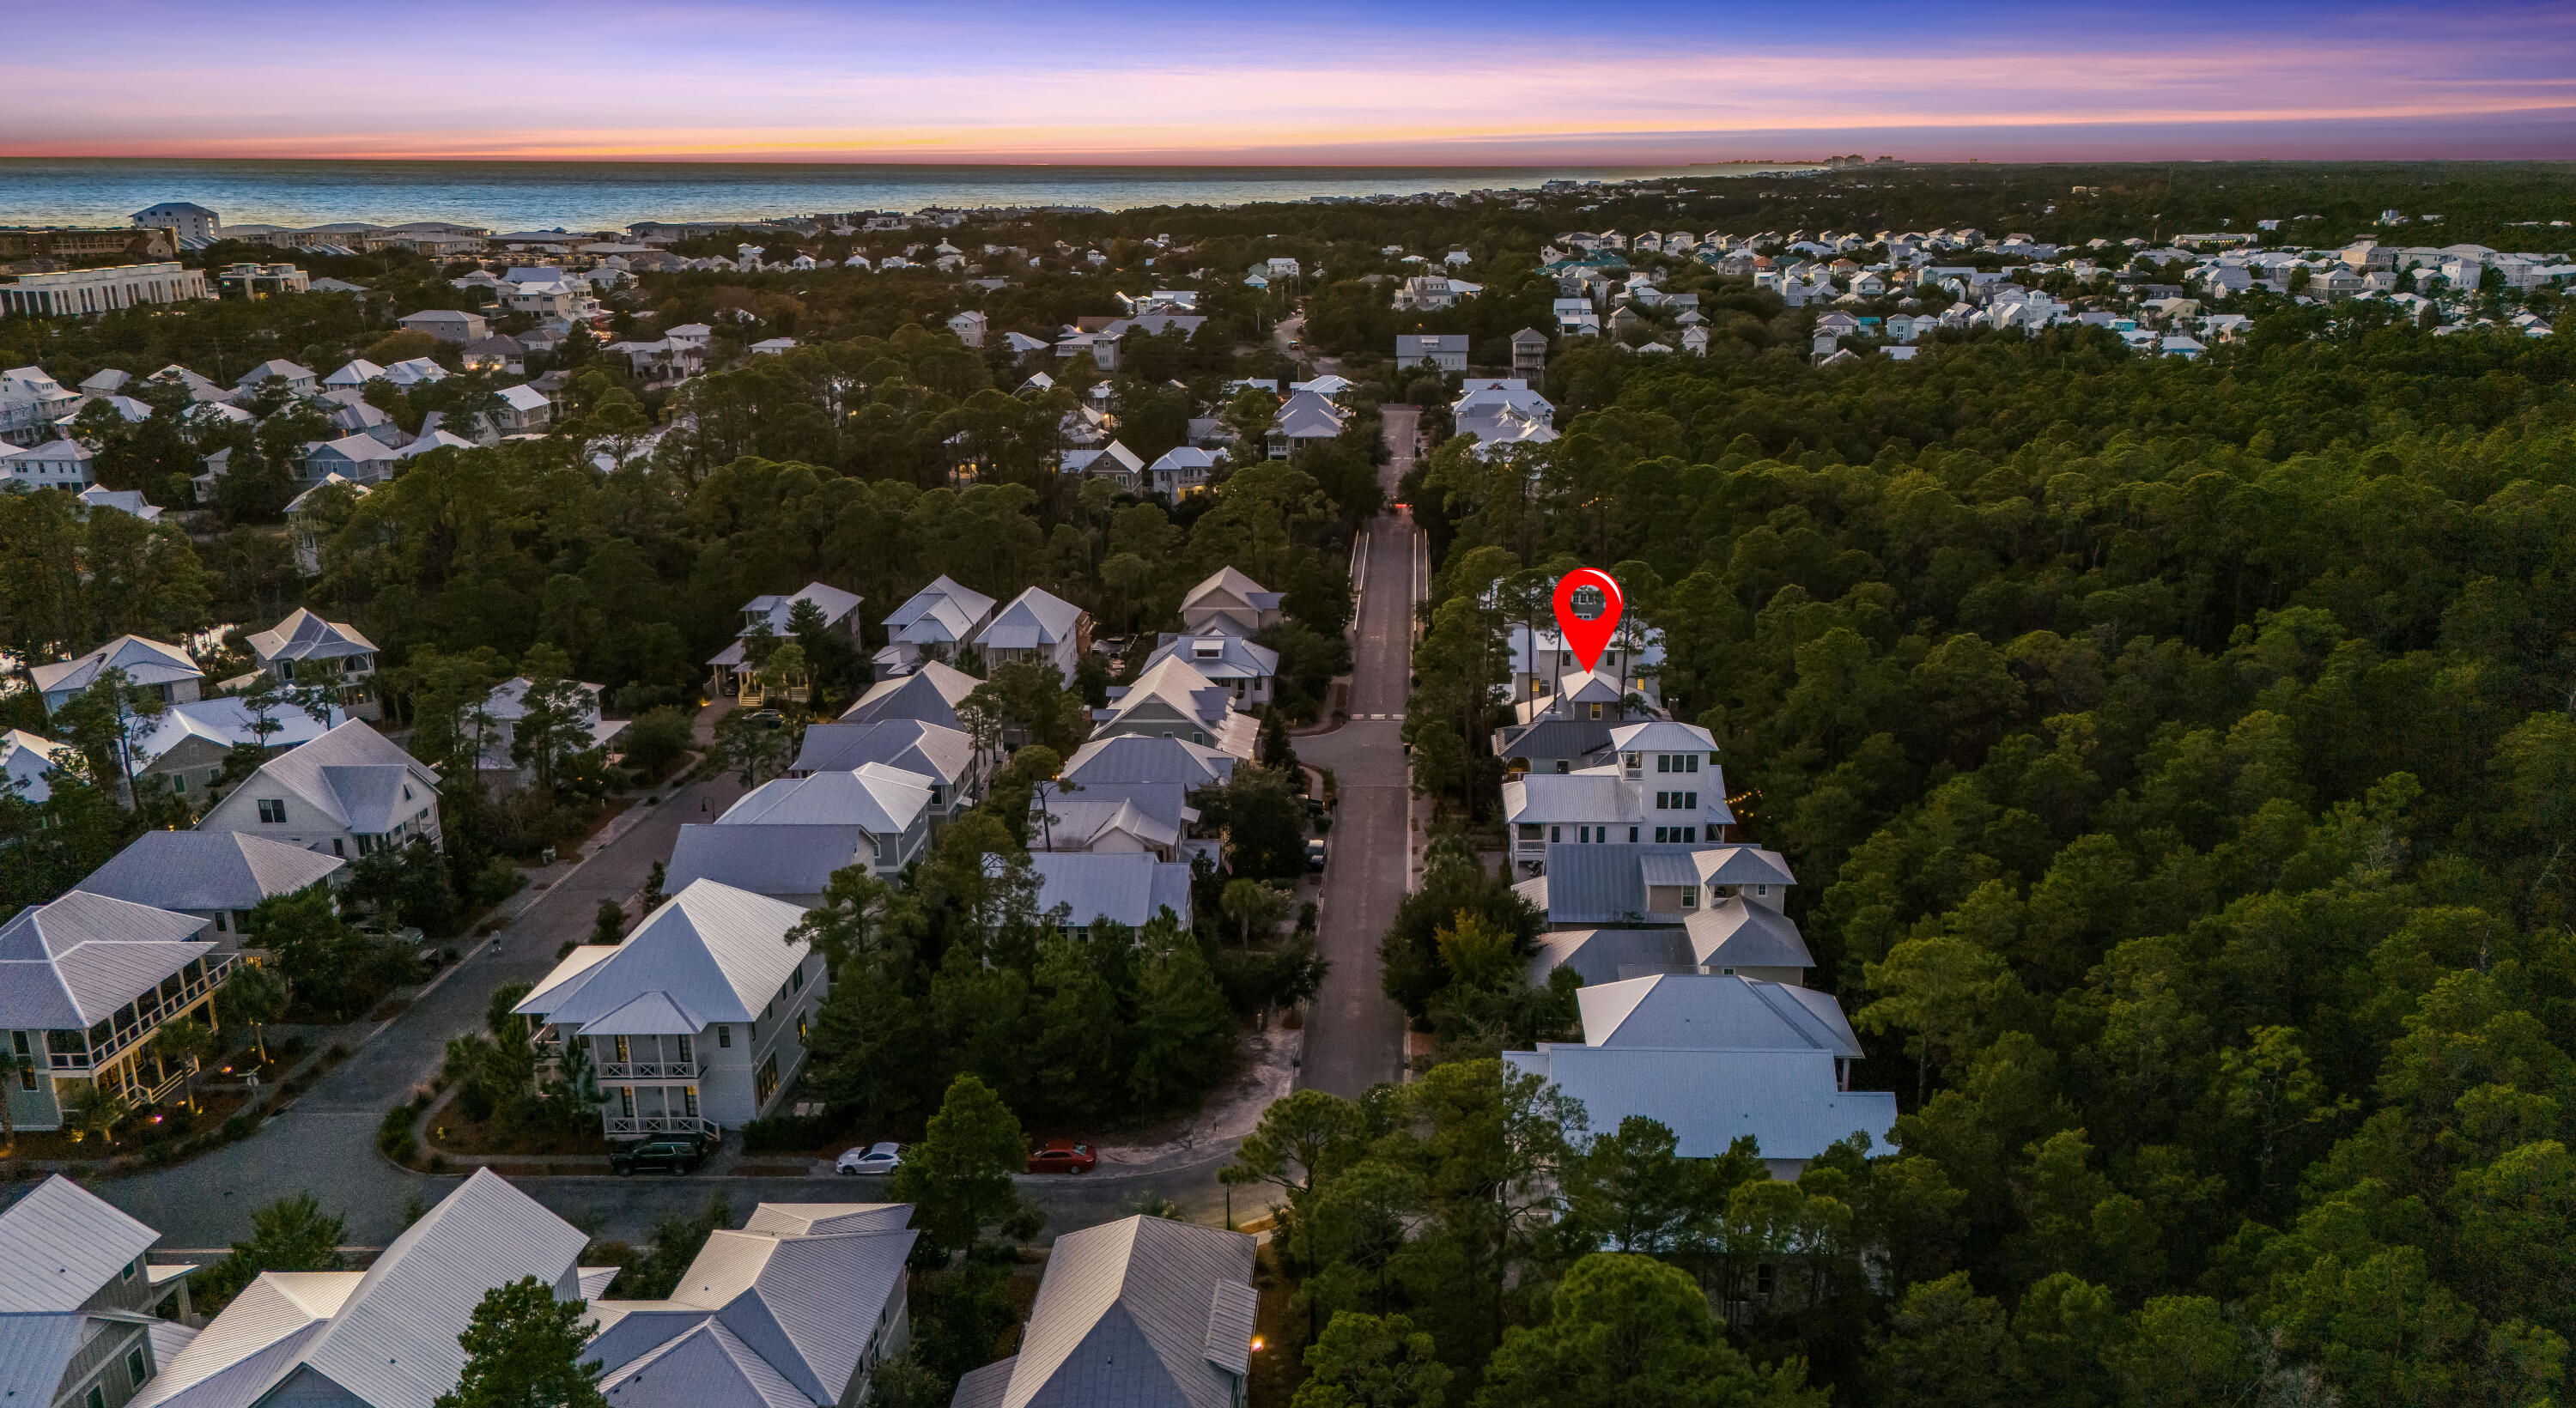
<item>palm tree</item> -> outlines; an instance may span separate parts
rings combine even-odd
[[[282,1017],[289,1000],[289,985],[283,976],[268,966],[243,962],[236,965],[215,994],[216,1013],[222,1023],[245,1025],[252,1031],[263,1066],[267,1061],[264,1035],[265,1025]]]
[[[205,1060],[215,1053],[217,1040],[214,1028],[196,1018],[184,1018],[165,1024],[155,1032],[146,1049],[165,1067],[177,1064],[183,1071],[183,1094],[192,1114],[197,1110],[194,1089]]]
[[[129,1101],[123,1094],[105,1089],[92,1082],[87,1093],[78,1099],[67,1112],[67,1122],[74,1131],[76,1141],[95,1134],[112,1146],[114,1128],[129,1112]]]

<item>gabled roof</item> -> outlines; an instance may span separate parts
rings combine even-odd
[[[51,788],[48,776],[54,771],[74,763],[79,755],[71,747],[19,729],[0,730],[0,795],[14,795],[26,802],[37,804],[50,800]]]
[[[1556,967],[1571,968],[1587,987],[1658,973],[1689,971],[1694,964],[1686,931],[1670,927],[1638,928],[1606,927],[1549,931],[1539,935],[1526,973],[1531,984],[1543,986]]]
[[[681,1333],[603,1374],[598,1384],[611,1408],[814,1408],[814,1401],[718,1319],[700,1316]]]
[[[277,659],[322,659],[343,658],[375,652],[376,646],[350,625],[329,621],[301,606],[271,628],[248,636],[248,641],[263,663]]]
[[[918,643],[962,643],[968,641],[993,609],[995,599],[968,589],[943,575],[916,593],[886,618],[885,625],[891,638]]]
[[[1082,609],[1040,588],[1031,587],[1012,600],[974,640],[977,645],[984,648],[1035,649],[1057,645],[1075,638]]]
[[[479,1170],[393,1241],[356,1285],[323,1330],[271,1382],[282,1383],[300,1368],[310,1368],[373,1408],[431,1408],[437,1396],[454,1388],[466,1360],[459,1338],[485,1291],[531,1275],[563,1292],[577,1289],[573,1263],[588,1238],[488,1169]]]
[[[1704,885],[1774,884],[1783,886],[1797,883],[1784,858],[1777,853],[1760,847],[1730,846],[1705,849],[1695,853],[1695,866]]]
[[[743,796],[718,818],[717,826],[780,824],[827,825],[858,825],[877,835],[905,833],[928,808],[933,777],[882,763],[868,762],[853,768],[819,772],[803,778],[777,778]]]
[[[1164,862],[1151,852],[1090,853],[1086,852],[1032,852],[1029,862],[1040,883],[1037,907],[1040,914],[1051,913],[1060,904],[1066,907],[1065,923],[1079,929],[1103,918],[1135,928],[1148,924],[1167,908],[1179,916],[1188,916],[1191,867],[1185,862]]]
[[[179,1353],[163,1363],[132,1402],[140,1408],[244,1408],[321,1333],[365,1278],[363,1272],[263,1272]]]
[[[1812,968],[1815,963],[1795,923],[1779,912],[1735,895],[1717,900],[1685,921],[1694,958],[1698,964],[1716,968],[1781,967]]]
[[[236,792],[256,793],[265,783],[291,791],[355,834],[388,833],[433,799],[439,775],[362,722],[353,719],[264,763]]]
[[[1167,658],[1178,658],[1212,681],[1246,678],[1265,678],[1277,675],[1278,653],[1233,633],[1212,630],[1191,634],[1163,634],[1148,661],[1149,668]]]
[[[159,1240],[157,1232],[59,1174],[50,1175],[0,1213],[0,1316],[74,1312]],[[53,1385],[49,1380],[36,1403],[47,1402]]]
[[[1060,776],[1079,787],[1132,783],[1174,783],[1190,789],[1220,784],[1229,778],[1238,759],[1220,750],[1183,739],[1130,734],[1097,739],[1086,743],[1068,760]]]
[[[203,678],[186,650],[131,634],[119,637],[70,661],[31,666],[29,673],[40,693],[86,690],[109,668],[124,670],[130,684],[149,686]]]
[[[746,615],[758,614],[766,619],[774,634],[783,636],[788,633],[794,606],[801,601],[811,601],[823,614],[827,625],[837,624],[862,603],[859,595],[819,582],[811,582],[793,594],[756,596],[742,608]],[[755,627],[747,623],[742,633],[749,634]]]
[[[889,719],[912,719],[953,728],[959,726],[955,709],[982,681],[940,661],[924,661],[911,673],[875,684],[840,717],[842,722],[870,723]]]
[[[853,865],[875,865],[876,841],[863,825],[849,824],[767,824],[755,826],[683,825],[677,833],[665,883],[684,884],[705,880],[771,897],[820,897],[827,891],[832,873]]]
[[[960,729],[915,719],[889,718],[870,723],[823,723],[807,727],[791,771],[810,773],[854,769],[866,763],[879,763],[926,776],[951,786],[959,785],[972,763],[974,748],[972,737]]]
[[[1583,988],[1577,994],[1586,1046],[1656,1049],[1771,1051],[1827,1051],[1840,1058],[1857,1059],[1865,1055],[1834,998],[1808,989],[1739,976],[1688,973],[1648,976]]]
[[[76,884],[75,890],[174,911],[234,911],[251,909],[264,898],[294,893],[346,869],[347,860],[239,832],[169,831],[155,830],[145,832],[117,855]]]
[[[1255,1252],[1253,1239],[1244,1234],[1140,1215],[1067,1234],[1056,1243],[1015,1357],[975,1372],[959,1385],[956,1404],[1012,1408],[1231,1408],[1250,1348],[1246,1309]]]
[[[756,1207],[744,1231],[794,1235],[899,1230],[906,1225],[914,1208],[909,1203],[763,1203]]]
[[[694,1033],[713,1023],[751,1021],[773,998],[811,947],[806,941],[785,939],[806,913],[802,908],[709,880],[694,880],[656,909],[606,957],[569,956],[514,1011],[543,1016],[570,1029],[603,1018],[650,994],[666,998],[685,1023],[677,1031]]]
[[[1615,749],[1622,752],[1716,752],[1714,736],[1707,730],[1698,726],[1663,720],[1651,720],[1621,725],[1611,730],[1609,737]]]
[[[111,1017],[120,1008],[216,948],[199,937],[208,920],[76,889],[47,904],[26,907],[0,928],[0,1030],[83,1030]]]
[[[1195,585],[1183,599],[1183,609],[1240,605],[1259,611],[1279,610],[1284,594],[1270,591],[1237,569],[1227,565]]]

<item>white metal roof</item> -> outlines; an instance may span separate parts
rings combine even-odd
[[[1030,649],[1053,646],[1074,638],[1082,612],[1080,608],[1038,587],[1027,588],[997,615],[976,638],[977,645],[989,648]]]
[[[50,1175],[0,1213],[0,1316],[74,1312],[110,1281],[115,1280],[159,1238],[157,1232],[59,1174]]]
[[[123,670],[131,684],[149,686],[203,678],[188,652],[179,647],[128,634],[115,639],[73,660],[32,666],[28,672],[39,691],[48,694],[86,689],[109,668]]]
[[[825,825],[857,825],[877,835],[898,835],[908,831],[928,808],[933,777],[883,763],[867,762],[852,768],[818,772],[804,778],[777,778],[744,795],[718,818],[718,826],[782,824]]]
[[[171,704],[152,717],[150,731],[139,740],[135,749],[136,766],[145,768],[191,736],[228,748],[257,741],[254,712],[236,695]],[[270,721],[277,726],[266,741],[270,748],[289,748],[309,741],[349,720],[337,704],[327,706],[327,718],[319,718],[298,707],[282,706],[270,712]]]
[[[1648,976],[1583,988],[1577,994],[1587,1047],[1713,1050],[1822,1051],[1841,1058],[1858,1060],[1864,1053],[1833,997],[1807,989],[1740,976],[1689,973]]]
[[[1219,1283],[1250,1286],[1255,1240],[1244,1234],[1140,1215],[1068,1234],[1057,1240],[999,1402],[1001,1408],[1124,1408],[1142,1403],[1187,1408],[1231,1408],[1240,1376],[1231,1346],[1214,1345],[1214,1336],[1233,1333],[1243,1313],[1239,1298],[1219,1298]]]
[[[682,1018],[681,1032],[694,1033],[713,1023],[752,1021],[773,998],[810,949],[808,942],[785,938],[806,913],[801,907],[701,878],[668,899],[605,957],[570,956],[514,1010],[539,1015],[570,1028],[605,1018],[648,994],[660,994]]]
[[[1682,1157],[1720,1156],[1739,1137],[1752,1137],[1766,1159],[1809,1159],[1857,1131],[1881,1146],[1890,1143],[1897,1110],[1893,1093],[1841,1091],[1829,1052],[1641,1049],[1542,1044],[1537,1051],[1501,1053],[1512,1067],[1535,1074],[1584,1106],[1594,1132],[1612,1132],[1629,1115],[1655,1119],[1674,1132]]]
[[[1051,913],[1060,904],[1066,907],[1066,923],[1085,928],[1102,918],[1137,928],[1151,922],[1166,908],[1185,918],[1189,912],[1190,866],[1183,862],[1163,862],[1153,852],[1036,852],[1029,860],[1041,884],[1036,906],[1041,914]]]
[[[120,1008],[216,948],[199,938],[210,921],[76,889],[44,905],[27,907],[0,928],[0,1030],[83,1030],[109,1018]]]
[[[1814,960],[1796,924],[1783,913],[1732,895],[1715,901],[1686,921],[1693,956],[1699,964],[1715,967],[1814,967]]]
[[[116,856],[76,884],[75,889],[166,910],[248,910],[267,897],[294,893],[346,869],[347,860],[239,832],[154,831],[145,832]]]
[[[741,826],[687,824],[679,829],[665,882],[683,885],[703,879],[774,898],[820,896],[828,889],[831,873],[855,864],[873,864],[877,853],[874,839],[863,825],[851,824],[772,824]]]
[[[264,763],[238,790],[256,796],[264,783],[290,790],[354,833],[387,833],[424,807],[433,805],[439,775],[363,722],[351,720]]]

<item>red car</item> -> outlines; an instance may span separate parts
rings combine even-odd
[[[1064,1140],[1050,1140],[1027,1157],[1026,1170],[1031,1174],[1054,1173],[1085,1173],[1096,1167],[1097,1157],[1090,1145]]]

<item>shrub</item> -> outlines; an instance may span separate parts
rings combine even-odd
[[[745,1153],[798,1152],[812,1149],[830,1136],[835,1126],[828,1114],[804,1116],[784,1115],[751,1121],[743,1126],[743,1145]]]

